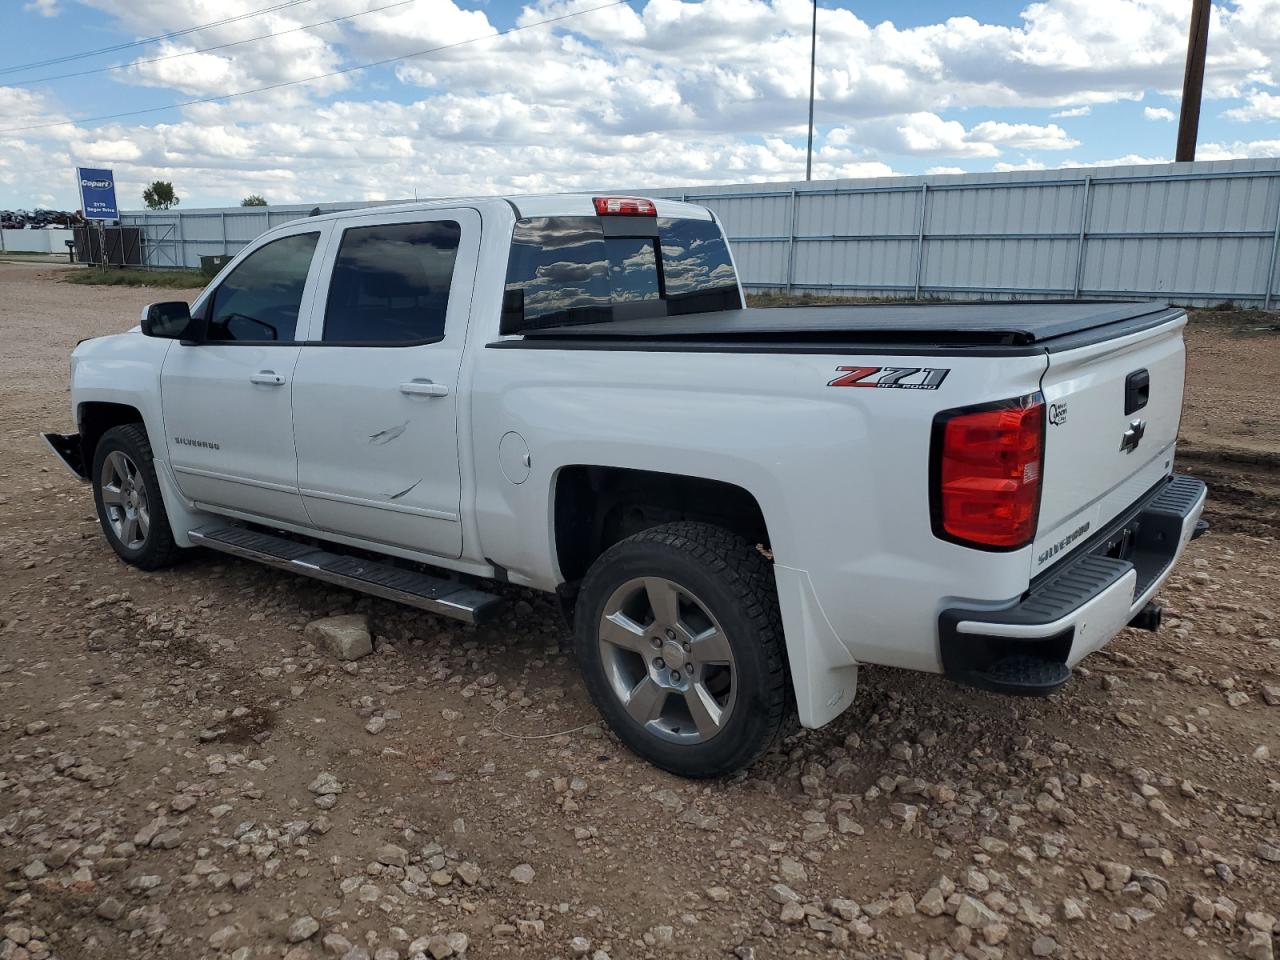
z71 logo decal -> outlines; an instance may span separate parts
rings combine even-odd
[[[936,368],[861,367],[840,366],[836,369],[843,374],[829,381],[828,386],[837,387],[886,388],[921,390],[935,390],[939,388],[949,373],[950,369]]]

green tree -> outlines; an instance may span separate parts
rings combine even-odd
[[[251,194],[242,199],[240,206],[245,207],[254,207],[267,206],[267,202],[264,197],[258,194]]]
[[[148,209],[166,210],[179,205],[180,199],[175,193],[171,182],[156,180],[143,191],[143,199]]]

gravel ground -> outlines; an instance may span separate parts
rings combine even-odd
[[[1280,572],[1275,419],[1246,425],[1236,409],[1276,416],[1277,377],[1233,375],[1232,364],[1276,363],[1278,340],[1242,321],[1196,322],[1185,428],[1195,431],[1193,468],[1213,479],[1215,535],[1197,542],[1164,593],[1166,628],[1160,635],[1129,633],[1085,663],[1068,689],[1047,700],[1013,700],[956,687],[941,678],[868,667],[854,708],[823,730],[799,733],[747,774],[724,782],[685,783],[636,760],[602,730],[578,680],[564,630],[546,597],[514,591],[502,621],[482,631],[200,551],[164,574],[144,574],[118,563],[99,535],[88,490],[66,476],[35,435],[40,428],[67,428],[67,353],[77,339],[122,329],[165,291],[71,287],[34,267],[0,265],[0,397],[5,455],[0,467],[0,958],[216,958],[609,957],[1141,958],[1182,956],[1271,958],[1280,899],[1280,767]],[[349,613],[367,620],[377,653],[349,664],[326,655],[312,621]],[[1235,438],[1229,457],[1209,441]]]

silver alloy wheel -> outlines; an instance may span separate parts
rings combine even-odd
[[[630,580],[616,589],[605,604],[599,627],[599,646],[604,671],[611,690],[631,717],[651,734],[667,741],[684,744],[702,743],[717,735],[726,726],[735,705],[737,688],[735,663],[729,640],[708,608],[688,590],[665,578],[647,577]]]
[[[145,543],[150,524],[149,507],[145,482],[136,464],[123,451],[117,450],[106,455],[99,480],[102,502],[111,528],[118,541],[128,549],[141,549]]]

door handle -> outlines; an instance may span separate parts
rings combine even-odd
[[[256,384],[278,386],[285,384],[285,378],[271,370],[262,370],[250,376],[250,382]]]
[[[449,395],[449,387],[444,384],[436,383],[428,379],[416,379],[399,384],[399,388],[402,393],[412,396],[443,397]]]

